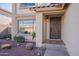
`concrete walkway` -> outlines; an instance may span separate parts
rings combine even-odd
[[[43,47],[46,47],[46,50],[44,56],[68,56],[68,53],[64,45],[54,44],[43,44]]]

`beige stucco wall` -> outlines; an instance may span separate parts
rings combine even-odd
[[[77,56],[79,56],[79,45],[78,47],[79,43],[79,4],[70,4],[70,5],[64,16],[65,17],[61,20],[63,20],[62,23],[62,40],[63,40],[70,55]]]
[[[47,39],[50,39],[50,19],[49,17],[47,24]]]
[[[44,18],[43,21],[43,40],[47,40],[50,39],[50,19],[48,19]],[[45,17],[44,15],[43,17]]]

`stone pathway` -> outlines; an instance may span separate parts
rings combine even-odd
[[[68,53],[64,45],[54,44],[45,44],[44,42],[43,47],[46,47],[46,50],[44,56],[68,56]]]

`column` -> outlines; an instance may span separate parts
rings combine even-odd
[[[42,47],[42,40],[43,38],[42,39],[43,33],[42,33],[43,21],[43,14],[41,13],[36,13],[36,47]]]
[[[16,3],[13,3],[12,6],[12,34],[11,32],[12,36],[12,40],[15,40],[13,39],[14,37],[17,33],[17,26],[16,13],[16,6],[17,8]]]

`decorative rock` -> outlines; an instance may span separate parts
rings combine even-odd
[[[1,45],[1,48],[4,49],[6,48],[9,49],[12,47],[11,44],[5,44]]]
[[[32,50],[34,45],[33,43],[27,43],[26,46],[27,51],[28,50]]]
[[[7,41],[11,39],[10,38],[6,38]]]
[[[22,44],[17,44],[17,46],[20,46]]]

